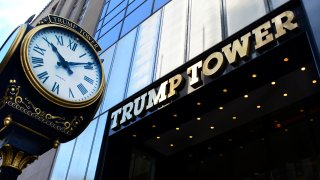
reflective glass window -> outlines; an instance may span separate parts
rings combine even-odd
[[[95,176],[97,165],[101,147],[104,131],[108,113],[106,113],[99,117],[97,124],[96,131],[93,141],[92,152],[90,155],[88,166],[85,178],[87,180],[93,180]]]
[[[123,36],[129,32],[132,29],[139,24],[151,14],[152,0],[148,0],[145,2],[138,8],[125,18],[121,34],[121,36]]]
[[[87,167],[90,154],[94,136],[97,124],[97,120],[91,122],[89,125],[77,138],[73,154],[72,153],[71,165],[70,163],[67,179],[83,179],[85,176],[85,172]]]
[[[100,20],[96,29],[100,29],[103,22],[103,20]]]
[[[101,37],[98,41],[98,42],[102,49],[106,49],[118,40],[119,36],[122,23],[122,21],[119,23],[107,33]],[[103,32],[99,33],[102,34],[102,33]]]
[[[125,12],[125,10],[124,10],[121,12],[115,17],[111,20],[104,26],[103,27],[101,30],[101,32],[106,32],[108,31],[113,27],[120,21],[123,19]]]
[[[108,7],[109,2],[105,3],[105,4],[102,11],[100,18],[101,19],[105,16],[106,12],[106,11]]]
[[[228,34],[230,35],[238,31],[256,20],[266,14],[266,9],[265,5],[264,0],[243,0],[239,1],[231,0],[226,0],[227,18]]]
[[[138,36],[133,63],[130,76],[129,84],[127,94],[128,97],[152,82],[154,65],[156,52],[157,48],[159,29],[161,14],[159,10],[158,12],[153,15],[143,23],[140,25],[139,30]]]
[[[273,8],[275,9],[276,8],[289,1],[290,0],[271,0]]]
[[[154,12],[161,8],[163,6],[171,0],[154,0],[154,4],[153,11]]]
[[[53,166],[53,169],[51,173],[50,180],[57,180],[66,179],[69,165],[70,163],[70,161],[74,147],[75,143],[75,140],[71,140],[70,142],[64,143],[60,145],[58,151],[56,155],[55,162]]]
[[[175,0],[177,1],[172,1],[166,5],[163,9],[164,14],[163,16],[163,20],[160,39],[160,44],[157,63],[157,74],[156,78],[159,78],[173,70],[179,66],[184,63],[185,56],[186,38],[187,22],[187,18],[188,0]]]
[[[110,69],[113,59],[115,48],[116,45],[115,45],[111,46],[111,47],[99,56],[101,57],[99,58],[104,59],[103,65],[106,81],[106,87],[108,87],[109,83],[108,78],[109,80],[110,73]],[[107,101],[106,100],[104,100],[101,106],[102,106],[102,111],[103,113],[106,109],[106,105]],[[106,95],[107,96],[105,93],[104,98],[105,99],[106,99]],[[104,92],[106,93],[106,91]]]
[[[96,39],[94,40],[97,40],[99,36],[100,32],[100,30],[98,30],[95,34],[94,38]]]
[[[115,10],[115,7],[119,5],[121,2],[126,1],[128,0],[111,0],[109,5],[107,13],[111,12],[114,8]]]
[[[111,68],[111,72],[108,85],[107,86],[105,100],[106,102],[104,106],[104,109],[108,109],[118,103],[122,100],[123,100],[127,81],[129,69],[132,57],[136,35],[137,30],[135,28],[134,30],[120,40],[119,41],[117,45],[114,59]]]
[[[120,12],[126,7],[127,4],[124,0],[122,3],[111,12],[107,15],[104,21],[104,24],[108,23],[108,22],[116,16],[118,16],[116,15]],[[124,16],[123,14],[122,19]]]
[[[147,0],[136,0],[133,2],[128,6],[126,14],[129,14],[136,8],[144,2]]]
[[[221,20],[220,7],[221,5],[220,1],[196,0],[192,0],[191,15],[190,41],[190,46],[189,59],[193,58],[214,45],[222,40],[221,29]]]

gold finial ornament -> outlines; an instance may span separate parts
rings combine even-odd
[[[58,148],[60,144],[59,140],[55,140],[53,143],[53,148],[57,149]]]
[[[9,126],[11,124],[12,120],[11,116],[9,115],[6,117],[5,117],[3,121],[4,125],[5,126]]]

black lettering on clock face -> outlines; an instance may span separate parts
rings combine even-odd
[[[45,72],[40,73],[37,75],[40,80],[42,80],[42,83],[44,83],[48,80],[49,76],[47,72],[48,71],[43,71]]]
[[[59,92],[59,84],[56,82],[55,82],[51,90],[53,92],[57,94],[58,96]]]
[[[78,44],[74,41],[73,42],[70,38],[69,41],[69,45],[66,47],[68,47],[73,51],[75,51],[77,48]]]
[[[31,59],[32,65],[33,63],[33,68],[35,68],[42,67],[44,63],[43,58],[36,57],[32,56]]]
[[[74,97],[73,93],[70,87],[69,89],[69,98],[72,98],[70,97],[74,98]]]
[[[38,44],[36,44],[33,49],[33,50],[42,55],[44,55],[44,52],[47,50],[45,49],[44,49],[38,46]]]
[[[63,36],[61,35],[55,35],[57,41],[57,45],[63,46],[64,45],[63,40]]]

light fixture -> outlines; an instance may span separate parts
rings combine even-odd
[[[195,118],[199,121],[201,120],[201,117],[199,117]]]
[[[213,148],[210,146],[209,145],[207,149],[210,150]]]
[[[258,76],[256,74],[252,74],[252,78],[256,78]]]
[[[289,95],[286,93],[284,93],[283,96],[286,97]]]
[[[261,108],[261,105],[257,105],[256,108],[259,109]]]
[[[170,144],[170,147],[174,147],[174,144]]]
[[[305,67],[301,67],[301,71],[305,71],[307,69]]]
[[[157,136],[156,139],[160,139],[160,136]]]
[[[248,95],[246,94],[245,93],[244,98],[248,98]]]
[[[315,84],[317,83],[317,80],[312,80],[312,83]]]
[[[235,120],[238,118],[235,116],[233,116],[232,119]]]
[[[272,80],[271,85],[275,85],[276,83],[277,82],[273,81]]]
[[[298,110],[302,113],[304,112],[304,109],[302,109]]]
[[[177,114],[173,114],[173,117],[177,117],[178,115]]]
[[[221,105],[221,107],[219,107],[219,110],[223,110],[224,109]]]
[[[190,134],[189,139],[192,139],[194,137],[191,135]]]
[[[287,128],[283,131],[288,132],[288,129]]]
[[[199,106],[201,105],[201,102],[199,102],[195,103]]]
[[[138,136],[135,134],[131,135],[135,138]]]
[[[210,129],[213,130],[214,128],[214,126],[210,126]]]
[[[156,125],[154,124],[153,123],[152,128],[156,128]]]
[[[223,89],[224,94],[225,93],[229,91],[227,89]]]
[[[178,127],[175,128],[177,132],[178,131],[181,129]]]
[[[275,126],[276,129],[278,129],[282,127],[282,124],[280,123],[276,123]]]
[[[284,62],[288,62],[289,61],[289,57],[288,59],[287,57],[283,59]]]

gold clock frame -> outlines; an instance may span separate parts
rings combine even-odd
[[[13,42],[8,50],[8,51],[4,57],[0,64],[0,73],[2,73],[2,72],[5,67],[16,50],[20,42],[22,41],[24,33],[26,32],[27,26],[26,24],[23,24],[14,29],[8,37],[5,42],[7,41],[9,37],[11,37],[16,30],[18,30],[18,33]]]
[[[21,48],[20,50],[21,62],[22,66],[27,78],[34,88],[44,97],[48,100],[58,105],[63,107],[76,109],[77,108],[81,108],[89,106],[95,102],[100,97],[104,90],[105,86],[105,79],[103,67],[101,63],[101,61],[97,53],[92,45],[78,32],[73,29],[66,26],[57,25],[53,24],[48,24],[44,25],[41,25],[34,28],[28,32],[22,42]],[[87,100],[78,102],[70,101],[61,98],[55,95],[43,87],[39,81],[37,79],[36,75],[32,72],[28,53],[28,47],[33,36],[39,31],[48,28],[60,28],[65,30],[70,31],[75,34],[83,41],[88,44],[94,53],[100,66],[101,70],[101,74],[102,76],[100,86],[96,94],[91,98]]]

